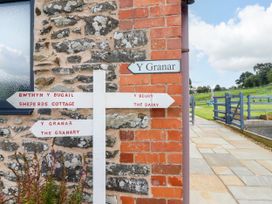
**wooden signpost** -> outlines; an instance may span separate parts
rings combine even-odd
[[[175,100],[166,93],[106,93],[106,74],[104,70],[95,70],[93,74],[94,81],[93,84],[94,93],[82,93],[52,92],[18,92],[11,96],[7,101],[15,107],[20,108],[93,108],[93,120],[61,120],[39,121],[35,123],[31,129],[32,133],[36,136],[41,137],[90,136],[93,132],[93,204],[106,204],[106,154],[106,108],[168,108]],[[136,62],[128,68],[134,73],[170,73],[180,71],[180,60],[167,60],[162,63],[162,61],[152,61]]]

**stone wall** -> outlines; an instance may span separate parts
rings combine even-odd
[[[181,14],[179,0],[117,0],[113,1],[91,0],[36,0],[35,7],[34,74],[36,91],[87,92],[92,92],[93,88],[92,84],[93,80],[92,73],[94,69],[102,69],[107,71],[107,92],[167,92],[175,99],[175,103],[168,109],[135,110],[129,109],[107,110],[107,191],[109,203],[136,204],[182,204],[182,148],[181,119],[182,91],[180,74],[132,75],[127,68],[129,63],[138,60],[163,59],[181,59]],[[60,155],[64,155],[68,181],[72,183],[78,181],[83,167],[83,158],[88,158],[87,164],[91,174],[92,154],[92,137],[80,138],[69,138],[43,139],[35,138],[28,130],[34,122],[41,119],[83,119],[92,118],[92,111],[85,109],[38,109],[30,116],[0,116],[0,162],[3,190],[7,194],[14,190],[14,179],[7,167],[14,164],[14,156],[15,151],[30,154],[37,151],[44,162],[51,159],[51,149],[54,148],[57,162],[60,162]],[[92,179],[90,174],[87,181],[87,188],[92,189]],[[87,203],[91,203],[91,191],[86,194]],[[56,178],[61,178],[60,171],[56,170]]]

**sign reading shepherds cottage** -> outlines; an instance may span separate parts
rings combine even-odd
[[[96,204],[106,203],[106,154],[106,115],[105,108],[168,108],[175,100],[165,93],[106,93],[106,72],[103,70],[94,70],[94,93],[67,93],[33,92],[17,92],[6,100],[17,108],[93,108],[93,120],[72,120],[40,121],[36,122],[31,129],[31,132],[38,137],[44,137],[89,136],[93,133],[93,203]]]
[[[180,60],[157,60],[155,61],[138,61],[131,64],[130,64],[128,68],[132,73],[137,74],[143,74],[162,73],[177,73],[181,71],[181,65]]]

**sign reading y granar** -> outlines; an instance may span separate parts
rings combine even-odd
[[[154,61],[138,61],[131,64],[130,64],[128,68],[132,73],[137,74],[144,74],[163,73],[177,73],[181,71],[181,65],[180,60],[156,60]]]

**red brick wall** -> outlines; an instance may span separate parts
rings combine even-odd
[[[125,195],[121,197],[122,204],[181,204],[183,199],[182,180],[182,135],[181,131],[182,127],[181,114],[182,96],[182,78],[180,73],[172,74],[133,75],[127,70],[128,64],[122,64],[119,69],[120,77],[119,83],[121,92],[150,92],[167,93],[175,99],[175,103],[169,109],[154,109],[150,110],[151,122],[149,129],[139,130],[120,130],[120,136],[121,144],[120,163],[128,163],[147,164],[151,166],[150,189],[150,195],[146,196]],[[148,58],[153,60],[168,59],[181,59],[181,11],[180,0],[119,0],[119,18],[120,22],[119,27],[120,31],[143,29],[147,31],[149,39]]]

